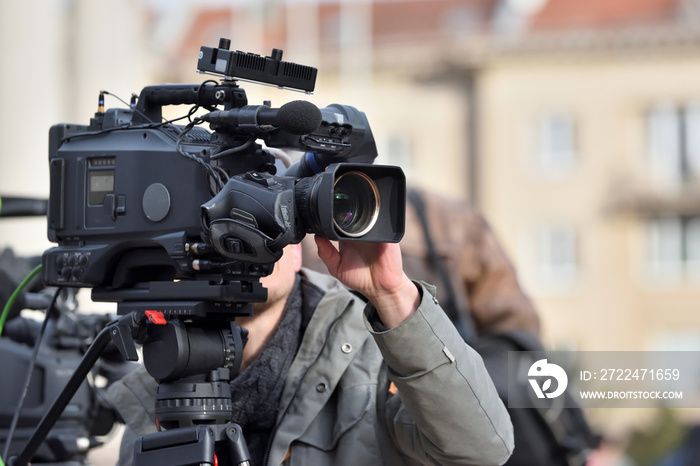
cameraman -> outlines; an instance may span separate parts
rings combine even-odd
[[[233,420],[242,426],[254,465],[300,464],[309,465],[400,465],[441,464],[495,465],[505,463],[513,450],[512,423],[478,355],[465,343],[433,297],[433,288],[410,280],[403,271],[400,248],[397,244],[341,242],[337,250],[329,240],[316,236],[317,252],[334,278],[301,268],[301,245],[288,245],[271,275],[261,280],[268,289],[268,302],[256,305],[253,317],[236,317],[236,322],[250,331],[239,375],[232,380]],[[156,383],[141,369],[111,387],[109,396],[127,425],[119,464],[131,463],[134,438],[155,430],[153,409]],[[346,287],[360,292],[369,301],[368,305]]]

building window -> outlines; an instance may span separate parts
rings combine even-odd
[[[669,104],[659,104],[650,109],[647,116],[648,150],[652,176],[657,182],[675,184],[690,181],[699,177],[700,173],[700,104],[696,103],[683,106]]]
[[[539,228],[536,240],[536,257],[538,274],[541,279],[555,281],[560,284],[565,284],[573,282],[577,276],[578,262],[577,240],[575,229],[569,225],[547,225]]]
[[[575,122],[570,114],[558,112],[560,113],[548,113],[541,116],[538,121],[538,134],[537,165],[539,170],[545,174],[558,175],[566,174],[573,170],[576,161],[575,140]]]
[[[581,276],[581,242],[577,227],[572,222],[561,220],[555,220],[531,225],[521,230],[517,255],[517,264],[520,278],[523,282],[523,286],[538,296],[556,296],[569,295],[576,292]]]
[[[321,26],[321,46],[326,50],[331,50],[335,51],[339,49],[341,41],[340,34],[341,22],[339,13],[325,15],[322,19]]]
[[[650,220],[648,226],[650,269],[653,277],[665,280],[673,281],[688,277],[700,277],[700,216],[660,216]]]

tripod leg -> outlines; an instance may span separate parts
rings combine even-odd
[[[226,426],[224,433],[228,451],[233,464],[244,466],[251,466],[251,457],[242,433],[242,430],[238,424],[231,423]]]

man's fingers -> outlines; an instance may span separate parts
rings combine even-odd
[[[316,235],[314,237],[317,247],[318,255],[325,264],[329,271],[334,275],[338,267],[341,257],[339,252],[331,242],[327,238]]]

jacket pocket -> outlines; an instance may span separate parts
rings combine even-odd
[[[336,390],[305,432],[292,444],[290,459],[284,464],[295,465],[305,465],[378,464],[379,452],[374,431],[375,425],[374,394],[377,387],[373,383]],[[369,462],[358,462],[358,455]]]

